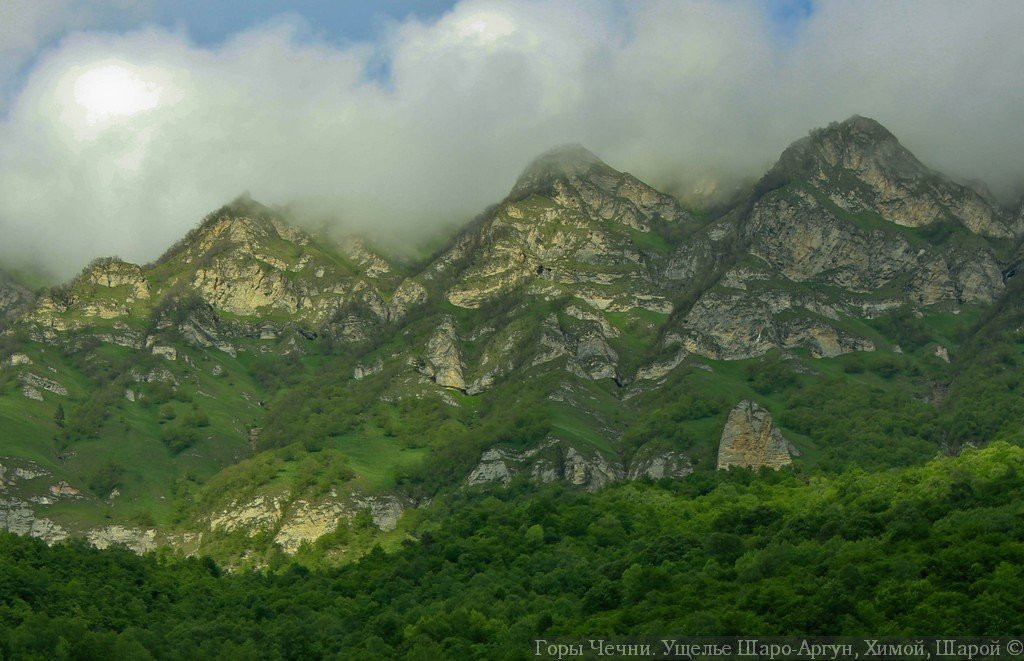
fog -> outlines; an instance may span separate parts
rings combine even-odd
[[[771,18],[760,2],[505,2],[465,0],[434,22],[391,22],[374,42],[336,44],[294,14],[234,35],[215,47],[198,47],[184,34],[139,25],[127,31],[103,32],[63,28],[63,37],[29,61],[15,88],[5,82],[5,113],[0,121],[0,259],[37,258],[65,277],[95,256],[116,254],[141,263],[153,259],[208,213],[245,190],[266,204],[293,204],[304,218],[416,240],[471,217],[506,194],[529,160],[557,143],[581,142],[609,163],[657,186],[679,192],[722,190],[762,173],[786,146],[812,129],[857,113],[879,119],[926,164],[958,177],[981,179],[1005,201],[1018,192],[1024,179],[1024,2],[819,2],[808,19],[796,24]]]

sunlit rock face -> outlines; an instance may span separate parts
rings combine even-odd
[[[570,146],[547,153],[526,169],[507,199],[495,209],[478,229],[468,234],[432,265],[427,275],[459,269],[466,256],[473,256],[469,268],[462,268],[456,283],[447,290],[447,298],[457,306],[474,308],[528,282],[536,292],[552,294],[568,288],[590,305],[599,309],[621,310],[637,307],[666,311],[672,307],[656,284],[661,256],[637,245],[636,234],[651,235],[653,223],[680,223],[692,220],[678,202],[630,176],[612,169],[582,147]]]
[[[789,443],[775,425],[770,413],[755,402],[743,399],[731,412],[721,435],[717,465],[718,469],[724,469],[735,466],[756,469],[763,467],[778,469],[792,462]]]

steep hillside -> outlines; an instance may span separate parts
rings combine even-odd
[[[1015,361],[1019,215],[925,167],[877,122],[856,116],[794,143],[767,174],[733,206],[711,215],[696,212],[573,144],[545,153],[525,170],[510,192],[416,268],[404,265],[356,237],[333,241],[292,226],[282,214],[243,197],[213,213],[152,265],[134,265],[115,258],[96,260],[71,282],[34,297],[23,288],[0,284],[7,317],[0,359],[0,525],[52,541],[81,533],[100,545],[121,542],[141,550],[165,544],[242,564],[265,565],[285,551],[341,563],[380,543],[391,548],[416,529],[420,506],[454,490],[534,481],[594,491],[616,481],[673,479],[731,466],[805,472],[909,465],[1015,433],[1012,409],[995,410],[975,420],[979,368],[989,383]],[[992,319],[1005,334],[990,342]]]

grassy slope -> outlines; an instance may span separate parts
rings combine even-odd
[[[55,462],[53,411],[59,398],[47,393],[42,404],[23,398],[12,381],[0,402],[6,432],[0,435],[0,454],[35,459],[71,484],[83,485],[111,462],[125,468],[119,496],[111,506],[96,498],[59,505],[52,510],[55,520],[94,523],[137,520],[144,511],[157,523],[166,525],[175,517],[175,496],[184,482],[192,485],[192,494],[202,493],[201,485],[222,469],[249,455],[248,427],[259,426],[266,410],[255,403],[263,399],[272,410],[292,392],[307,392],[312,397],[326,386],[354,393],[368,384],[348,380],[349,371],[339,371],[337,358],[313,353],[304,357],[305,379],[276,393],[264,391],[249,373],[257,359],[253,352],[242,352],[236,359],[220,351],[183,351],[178,363],[160,362],[156,365],[171,368],[180,380],[183,400],[150,407],[117,399],[99,437],[73,443],[74,456],[63,463]],[[787,413],[801,390],[835,379],[852,387],[910,399],[923,393],[928,374],[941,369],[923,348],[911,355],[879,354],[813,360],[796,351],[796,359],[786,363],[786,371],[796,374],[796,381],[778,389],[758,387],[751,376],[766,359],[739,361],[696,360],[711,369],[687,367],[664,388],[669,399],[695,393],[720,403],[719,413],[675,421],[687,440],[669,443],[696,454],[699,466],[711,466],[725,414],[739,399],[753,398],[774,413],[778,424],[803,453],[798,463],[817,466],[829,441],[812,437],[788,426]],[[621,390],[611,383],[572,380],[576,404],[545,400],[551,435],[613,455],[619,452],[617,436],[641,424],[662,405],[643,398],[624,403]],[[364,420],[348,431],[337,435],[324,447],[339,451],[356,475],[350,485],[370,491],[393,488],[401,475],[419,466],[445,442],[421,445],[405,436],[390,436],[372,420]],[[614,347],[622,354],[637,354],[649,347],[666,315],[639,313],[608,313],[607,319],[622,332]],[[175,456],[159,439],[166,422],[160,413],[170,407],[179,419],[188,414],[196,405],[209,415],[210,426],[200,429],[200,442]],[[36,346],[31,349],[38,370],[56,366],[72,400],[84,399],[90,388],[88,378],[53,349]],[[922,319],[935,340],[952,347],[978,311],[972,309],[959,316],[938,312]],[[480,399],[455,393],[464,425],[482,429],[496,412],[479,406]],[[306,450],[295,451],[267,488],[285,489]],[[896,369],[878,373],[875,361],[896,360]],[[857,322],[861,333],[885,340],[876,328]],[[131,350],[107,347],[102,350],[129,359]],[[515,401],[532,402],[528,384]],[[453,309],[471,325],[474,312]],[[186,371],[181,362],[187,355],[198,367]],[[645,442],[659,442],[663,437],[656,431],[644,438]],[[217,501],[228,502],[237,495],[228,491]],[[296,427],[294,441],[303,441],[304,431]],[[859,360],[867,365],[852,370],[848,365]],[[215,364],[223,371],[219,377],[211,374]],[[327,381],[308,381],[316,373]],[[502,399],[500,384],[493,399]],[[898,343],[892,338],[882,345]]]

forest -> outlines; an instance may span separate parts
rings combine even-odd
[[[1019,602],[1024,578],[1024,448],[1002,441],[916,466],[869,473],[854,466],[838,473],[809,475],[791,467],[778,472],[739,470],[695,473],[682,480],[624,483],[590,494],[559,485],[538,486],[522,479],[506,487],[464,490],[441,497],[424,512],[419,531],[391,553],[376,547],[355,562],[338,567],[317,566],[317,547],[305,546],[296,561],[284,559],[262,571],[226,572],[208,557],[179,558],[166,551],[139,556],[125,549],[99,551],[78,540],[54,545],[6,534],[0,537],[0,655],[7,659],[172,659],[437,658],[524,659],[532,655],[531,640],[569,635],[720,635],[819,634],[846,635],[1011,634],[1024,628]],[[358,517],[332,535],[356,535],[371,523]]]

